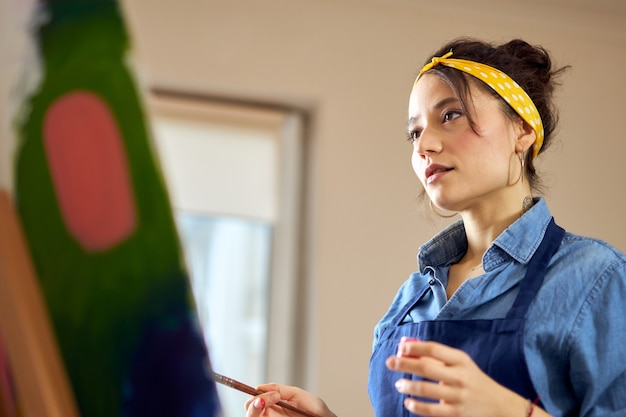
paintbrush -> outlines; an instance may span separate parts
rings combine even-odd
[[[243,383],[228,377],[213,372],[212,377],[214,381],[223,385],[233,388],[237,390],[253,396],[259,395],[265,393],[263,392]],[[275,404],[286,409],[302,415],[308,417],[320,417],[295,405],[285,401],[280,401]]]

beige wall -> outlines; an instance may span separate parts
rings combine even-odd
[[[415,269],[416,248],[442,225],[422,213],[416,202],[419,185],[409,168],[410,147],[404,140],[407,96],[418,67],[428,54],[446,40],[465,34],[501,42],[517,36],[551,49],[558,64],[574,65],[558,94],[562,118],[559,142],[539,160],[549,187],[546,195],[557,220],[570,231],[600,237],[626,251],[626,198],[624,194],[626,139],[623,123],[626,118],[626,14],[621,0],[603,1],[609,9],[589,10],[557,6],[571,4],[559,0],[522,2],[487,0],[473,2],[426,0],[168,0],[123,0],[135,41],[136,65],[147,85],[223,97],[293,105],[306,109],[312,115],[309,142],[310,174],[307,192],[308,236],[306,273],[313,302],[310,311],[309,378],[304,385],[324,397],[339,416],[372,416],[366,389],[372,327],[384,312],[401,282]]]

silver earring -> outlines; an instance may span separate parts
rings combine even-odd
[[[523,149],[520,154],[521,170],[521,178],[522,184],[524,183],[524,179],[525,159],[525,155]]]

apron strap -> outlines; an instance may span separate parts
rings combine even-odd
[[[406,317],[412,309],[419,301],[430,287],[431,286],[427,283],[420,287],[415,293],[415,295],[411,301],[405,304],[405,305],[397,315],[393,318],[391,322],[392,326],[400,326]]]
[[[526,313],[543,282],[548,265],[552,257],[559,247],[566,231],[554,223],[554,218],[551,218],[541,243],[530,261],[518,295],[513,305],[506,316],[508,319],[513,318],[524,318]]]

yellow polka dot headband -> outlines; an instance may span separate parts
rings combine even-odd
[[[452,51],[440,57],[433,57],[431,62],[427,64],[422,68],[415,81],[416,84],[421,75],[435,66],[439,64],[457,69],[473,76],[479,79],[488,85],[506,101],[519,115],[525,121],[533,128],[536,133],[536,140],[533,146],[532,157],[535,158],[538,154],[543,143],[544,135],[544,131],[542,121],[539,112],[529,96],[518,84],[507,75],[501,71],[487,65],[467,60],[459,59],[450,59]]]

